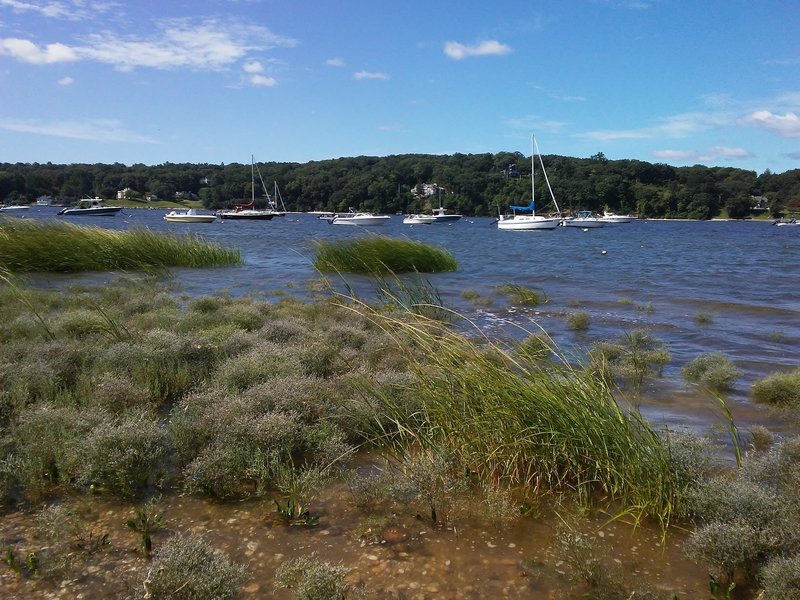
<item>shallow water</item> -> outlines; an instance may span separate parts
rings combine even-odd
[[[551,231],[525,232],[498,231],[491,218],[467,218],[450,225],[403,225],[401,216],[394,216],[385,226],[365,228],[333,226],[313,216],[296,214],[267,221],[219,221],[209,224],[179,224],[163,222],[164,210],[126,209],[114,217],[71,218],[71,222],[120,229],[145,226],[154,230],[195,234],[242,249],[244,266],[209,269],[174,269],[176,283],[192,296],[224,292],[235,295],[306,294],[306,284],[319,278],[312,266],[313,240],[332,240],[376,233],[429,242],[453,252],[459,264],[458,272],[429,275],[428,279],[438,290],[443,302],[474,321],[484,332],[500,335],[514,322],[534,331],[544,327],[567,355],[581,355],[596,341],[613,339],[634,328],[644,328],[666,343],[672,358],[661,379],[647,382],[641,399],[643,412],[655,422],[708,431],[721,420],[714,400],[682,381],[681,368],[700,353],[719,352],[731,359],[742,373],[727,398],[731,412],[743,428],[762,424],[778,432],[790,429],[781,417],[749,401],[752,382],[773,372],[800,366],[800,236],[794,228],[773,227],[769,222],[723,221],[639,221],[596,229],[561,228]],[[545,293],[550,302],[533,308],[512,307],[496,288],[507,283],[523,285]],[[77,281],[108,281],[109,274],[33,278],[54,285]],[[575,311],[587,311],[591,324],[586,332],[571,331],[564,316]],[[57,207],[34,207],[27,218],[56,218]],[[360,293],[369,294],[372,285],[364,278],[355,277],[350,280]],[[461,296],[466,289],[480,293],[480,302],[473,304]],[[694,320],[700,313],[711,318],[703,325]]]
[[[777,432],[794,432],[794,425],[749,400],[750,384],[773,371],[797,367],[800,336],[800,235],[792,228],[777,228],[761,222],[700,222],[642,221],[586,231],[566,227],[548,232],[499,232],[491,219],[468,219],[446,226],[404,226],[396,216],[385,226],[366,230],[334,226],[308,215],[292,215],[267,222],[220,222],[190,225],[163,222],[161,210],[126,210],[114,217],[71,220],[79,223],[119,229],[143,226],[162,231],[190,232],[243,249],[245,265],[231,268],[174,270],[175,282],[189,294],[271,295],[276,292],[306,295],[306,282],[319,279],[311,264],[314,239],[329,240],[373,233],[405,236],[439,245],[456,255],[459,271],[428,276],[446,304],[466,315],[485,333],[506,335],[511,323],[544,328],[567,354],[582,354],[594,341],[612,339],[634,328],[645,328],[668,345],[673,358],[661,378],[647,382],[638,401],[644,416],[656,423],[724,436],[718,403],[682,381],[681,367],[702,352],[722,352],[743,372],[727,402],[741,430],[760,423]],[[322,521],[315,529],[272,526],[273,503],[265,500],[226,504],[185,497],[167,497],[162,505],[168,529],[155,534],[155,548],[173,531],[196,530],[251,569],[243,597],[291,598],[289,592],[272,590],[274,571],[284,561],[312,551],[351,568],[350,582],[367,584],[373,598],[579,598],[587,590],[570,582],[562,553],[556,545],[555,515],[523,520],[501,531],[476,518],[457,519],[454,527],[440,531],[411,516],[398,517],[392,532],[381,531],[377,543],[358,536],[365,517],[353,507],[346,491],[334,489],[313,506]],[[22,581],[9,569],[0,569],[0,595],[11,597],[129,597],[148,564],[136,551],[137,541],[123,523],[133,516],[130,506],[87,496],[71,500],[86,509],[99,530],[109,534],[110,550],[91,556],[75,576],[55,581]],[[663,545],[658,530],[593,519],[583,525],[612,569],[617,564],[628,576],[688,599],[707,596],[707,572],[682,556],[683,533],[673,529]],[[4,542],[22,552],[41,546],[31,536],[32,515],[17,511],[4,517],[0,530]],[[512,306],[496,289],[509,282],[545,292],[550,302],[536,307]],[[109,281],[110,274],[30,277],[38,285]],[[589,330],[577,333],[569,329],[564,315],[580,310],[590,314]],[[35,208],[27,218],[55,218],[55,208]],[[481,302],[473,304],[461,296],[464,289],[479,292]],[[353,278],[359,291],[369,293],[369,285],[364,278]],[[712,319],[700,325],[693,318],[701,312]]]

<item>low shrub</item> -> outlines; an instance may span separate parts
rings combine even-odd
[[[575,331],[584,331],[588,330],[590,322],[590,318],[588,313],[584,311],[576,311],[578,312],[569,313],[566,318],[567,324],[569,328]]]
[[[767,564],[760,572],[759,579],[762,597],[766,599],[800,600],[800,554],[792,554],[792,555],[776,557]]]
[[[694,383],[716,392],[722,392],[729,391],[741,373],[730,360],[720,353],[705,353],[691,360],[683,369],[683,375],[687,382]]]
[[[217,600],[232,599],[238,595],[239,589],[247,579],[247,572],[245,567],[232,561],[221,551],[212,549],[210,541],[198,535],[178,533],[169,539],[155,552],[152,564],[142,582],[143,593],[139,598],[151,598],[155,600],[182,600],[213,599]]]
[[[347,597],[353,597],[348,594],[350,586],[346,583],[345,579],[350,569],[340,565],[335,565],[320,559],[317,553],[313,553],[286,562],[279,566],[275,574],[275,588],[280,589],[292,589],[297,600],[341,600]]]
[[[751,388],[752,397],[755,402],[794,409],[800,408],[800,368],[786,373],[774,373],[755,382]]]

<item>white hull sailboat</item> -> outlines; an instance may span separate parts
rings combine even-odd
[[[512,211],[512,215],[500,215],[497,225],[499,229],[516,231],[539,230],[553,230],[561,224],[562,220],[561,214],[550,184],[534,135],[532,133],[531,138],[532,155],[531,160],[531,203],[527,206],[509,206]],[[539,160],[550,195],[558,216],[543,216],[535,214],[535,158],[538,154]],[[524,213],[518,215],[518,211]]]
[[[280,212],[273,209],[271,200],[267,194],[268,201],[271,207],[268,209],[259,209],[255,207],[255,167],[254,158],[251,154],[251,199],[250,203],[234,204],[234,209],[218,210],[215,215],[224,220],[228,219],[233,220],[270,220]]]

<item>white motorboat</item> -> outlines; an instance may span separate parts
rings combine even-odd
[[[24,212],[30,209],[30,205],[4,205],[0,207],[0,212],[7,213],[19,213]]]
[[[462,218],[462,215],[458,214],[447,214],[446,209],[441,206],[433,210],[433,224],[450,223],[455,222]]]
[[[774,222],[773,224],[777,226],[796,226],[800,225],[796,219],[794,218],[793,218],[785,222],[784,220]]]
[[[629,223],[637,218],[631,215],[619,215],[613,212],[608,211],[604,211],[603,216],[599,219],[606,223]]]
[[[508,215],[500,215],[497,224],[498,229],[522,231],[529,230],[553,230],[561,224],[562,220],[561,214],[550,184],[534,135],[532,133],[531,138],[532,155],[531,160],[531,203],[526,206],[509,206],[513,214]],[[535,158],[538,154],[539,160],[552,201],[556,209],[556,216],[549,216],[535,215]]]
[[[375,215],[371,213],[363,212],[352,212],[342,214],[338,213],[327,219],[330,224],[337,225],[366,226],[373,226],[382,225],[391,218],[387,215]]]
[[[426,224],[426,225],[435,223],[435,219],[434,215],[418,214],[408,214],[403,220],[403,224]]]
[[[268,193],[265,194],[270,207],[265,209],[255,208],[255,167],[254,158],[251,154],[251,199],[249,203],[234,204],[232,209],[217,210],[216,214],[220,219],[243,220],[270,220],[276,216],[283,216],[285,212],[281,213],[275,209],[275,206]],[[266,188],[262,181],[262,185],[266,193]]]
[[[187,210],[173,210],[164,215],[163,219],[168,222],[187,223],[210,223],[216,220],[217,216],[215,214],[201,213],[192,208]]]
[[[563,225],[567,227],[590,228],[597,228],[604,227],[606,223],[599,218],[593,215],[592,211],[586,210],[581,211],[577,211],[574,217],[564,218]]]
[[[105,206],[101,198],[96,197],[89,199],[82,199],[77,207],[68,207],[61,210],[56,214],[66,216],[112,216],[118,213],[123,207]]]

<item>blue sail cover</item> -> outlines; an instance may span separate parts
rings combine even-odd
[[[533,211],[534,209],[534,201],[532,200],[530,204],[527,206],[516,206],[510,205],[509,208],[513,210],[528,210]]]

